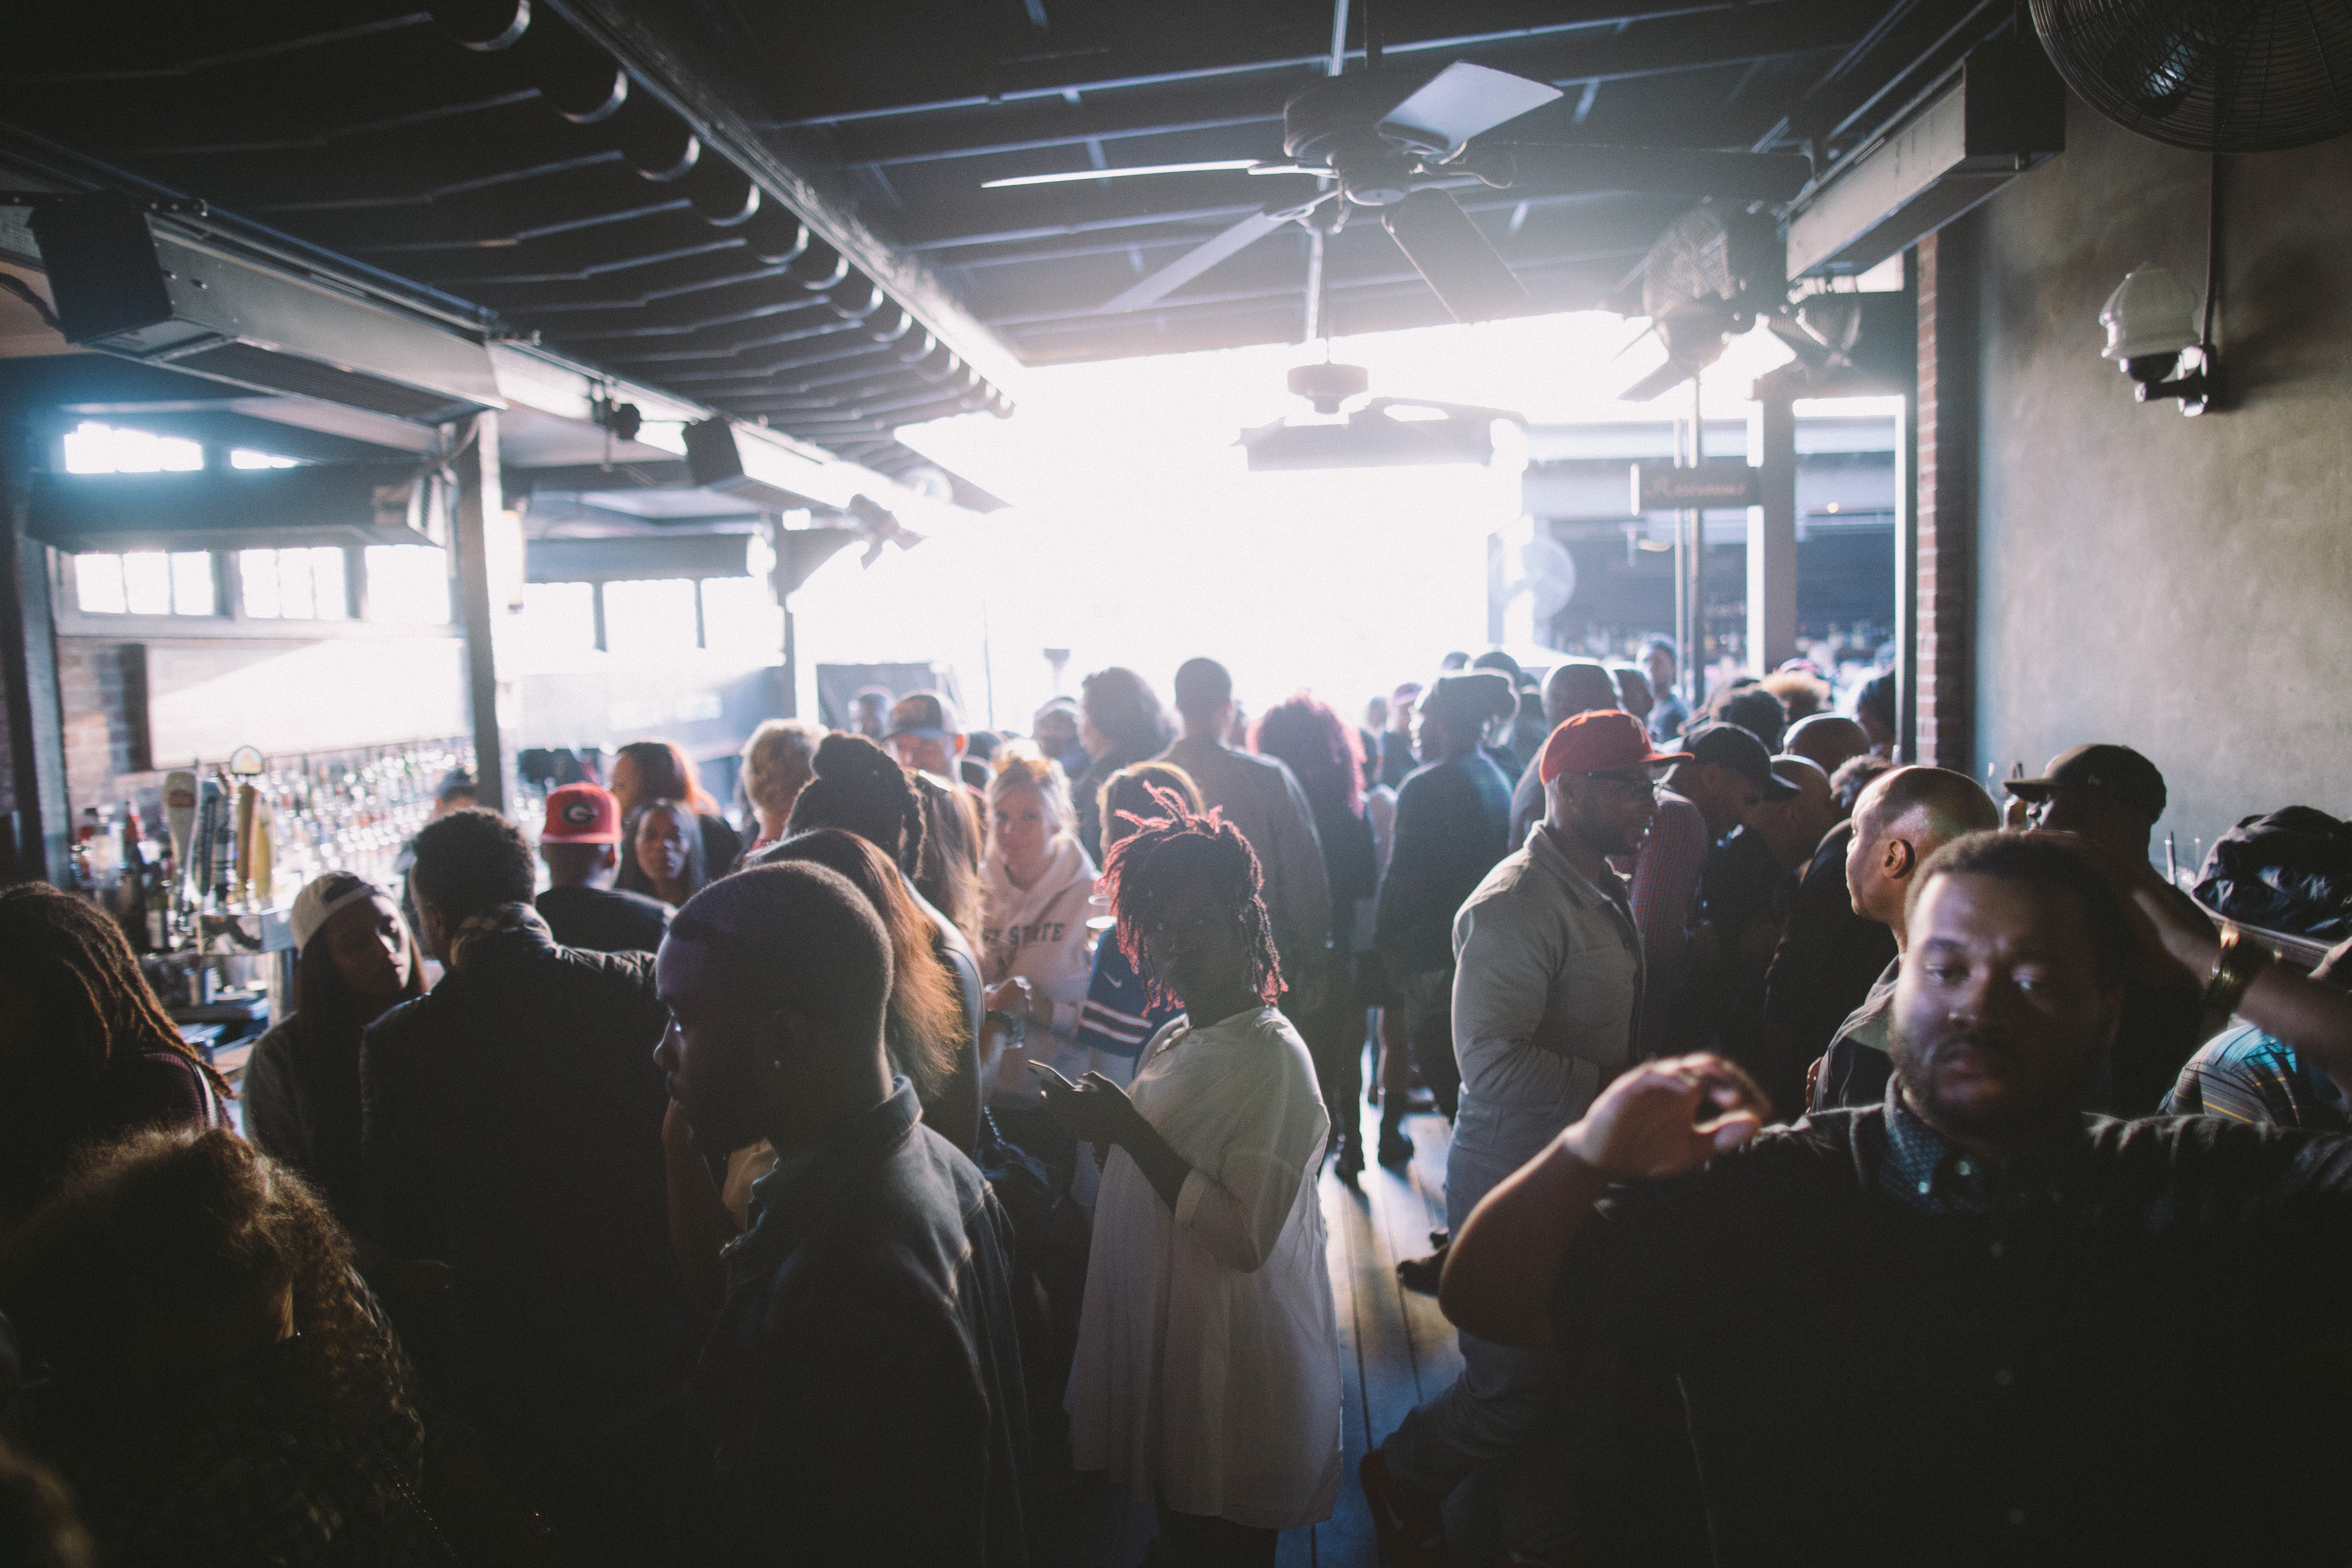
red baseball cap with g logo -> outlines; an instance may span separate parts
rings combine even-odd
[[[1608,773],[1648,766],[1677,760],[1674,755],[1655,752],[1641,722],[1630,714],[1614,709],[1591,710],[1571,716],[1554,729],[1539,757],[1538,776],[1546,785],[1563,773]]]
[[[614,796],[605,789],[594,784],[581,783],[561,786],[548,794],[541,842],[557,844],[611,844],[619,842],[618,807]]]

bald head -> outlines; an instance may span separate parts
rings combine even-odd
[[[1553,728],[1580,712],[1619,708],[1620,696],[1615,680],[1603,665],[1588,661],[1571,661],[1554,668],[1545,681],[1542,697],[1545,722]]]
[[[1816,763],[1801,755],[1783,754],[1771,760],[1774,776],[1797,788],[1794,795],[1759,805],[1750,815],[1750,822],[1762,836],[1777,864],[1790,871],[1805,865],[1839,817],[1828,774]]]
[[[1787,752],[1811,760],[1826,773],[1832,773],[1848,759],[1869,752],[1870,741],[1860,724],[1851,718],[1819,712],[1790,727],[1784,742]]]
[[[1890,926],[1900,948],[1906,939],[1903,914],[1910,882],[1925,860],[1944,844],[1970,833],[1999,827],[2000,815],[1988,795],[1964,773],[1927,765],[1897,768],[1872,782],[1858,800],[1854,815],[1855,829],[1846,868],[1849,894],[1857,914]]]

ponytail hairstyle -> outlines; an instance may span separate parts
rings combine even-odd
[[[925,835],[923,805],[911,775],[878,744],[862,736],[840,731],[824,737],[813,758],[814,776],[795,802],[785,829],[786,837],[822,827],[840,828],[876,845],[912,879],[919,871]]]
[[[1266,908],[1261,894],[1262,877],[1257,858],[1249,844],[1218,809],[1202,816],[1188,808],[1176,790],[1154,786],[1150,793],[1160,816],[1143,819],[1122,812],[1135,830],[1108,851],[1102,883],[1115,919],[1119,948],[1137,973],[1147,976],[1154,1000],[1174,1001],[1148,963],[1143,938],[1171,898],[1181,889],[1205,887],[1220,905],[1239,913],[1252,989],[1268,1007],[1276,1005],[1285,988]]]

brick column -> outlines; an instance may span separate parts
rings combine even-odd
[[[1917,247],[1916,626],[1915,648],[1917,760],[1973,774],[1973,635],[1978,349],[1972,226],[1964,220],[1922,240]]]

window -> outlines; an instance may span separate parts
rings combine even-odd
[[[79,474],[123,472],[195,471],[205,467],[203,448],[196,442],[86,421],[63,437],[67,472]]]
[[[268,469],[289,468],[300,466],[297,459],[247,448],[235,448],[229,453],[232,468],[242,469]]]
[[[755,664],[772,662],[782,650],[782,619],[767,582],[761,576],[707,578],[699,583],[704,614],[705,647],[717,653],[740,658]]]
[[[446,552],[437,547],[418,545],[369,546],[365,552],[368,619],[403,625],[445,625],[450,620],[450,593]]]
[[[85,614],[209,616],[217,613],[211,554],[203,552],[135,552],[79,554],[73,557],[77,607]]]
[[[349,614],[344,551],[334,547],[247,550],[238,552],[237,563],[244,616],[257,619],[346,619]]]
[[[555,655],[593,652],[596,647],[595,585],[585,582],[532,583],[525,585],[523,608],[516,625],[519,641],[539,654]]]
[[[611,581],[604,585],[607,649],[617,657],[665,656],[695,649],[698,646],[696,583],[689,579]]]

